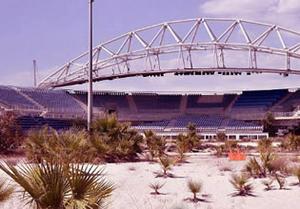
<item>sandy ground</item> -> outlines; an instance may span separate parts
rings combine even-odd
[[[211,156],[193,155],[188,158],[189,163],[186,163],[179,166],[174,166],[171,172],[178,178],[155,178],[155,172],[161,171],[159,164],[146,162],[132,163],[109,164],[105,165],[107,176],[116,185],[116,189],[110,199],[108,209],[199,209],[197,208],[211,209],[296,209],[300,207],[300,186],[292,186],[291,184],[297,182],[296,177],[287,177],[287,190],[277,190],[278,186],[276,182],[273,183],[275,190],[268,191],[264,191],[264,187],[261,183],[262,179],[251,179],[256,197],[232,197],[231,194],[235,191],[229,181],[232,173],[238,173],[243,166],[245,162],[231,162],[224,158],[216,158]],[[187,179],[200,180],[203,184],[203,189],[199,197],[205,194],[206,202],[191,203],[183,199],[193,196],[187,189]],[[26,208],[20,200],[16,197],[0,206],[1,209]],[[166,184],[160,191],[163,195],[151,195],[152,190],[149,186],[150,183],[159,181]],[[224,167],[230,168],[233,171],[219,171]]]

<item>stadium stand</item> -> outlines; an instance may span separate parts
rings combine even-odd
[[[232,94],[228,95],[224,94],[226,95],[189,95],[188,97],[188,101],[187,108],[214,108],[212,107],[219,108],[226,108],[230,103],[230,102],[237,96]]]
[[[17,109],[30,109],[32,110],[40,108],[23,96],[18,93],[14,88],[6,86],[0,86],[0,103],[1,103],[8,108]]]
[[[45,108],[50,112],[76,113],[80,113],[84,112],[84,111],[76,100],[65,91],[61,90],[48,90],[42,89],[24,88],[20,88],[20,91],[25,94],[31,98],[36,102]]]
[[[94,102],[94,107],[99,107],[103,108],[108,107],[106,108],[112,107],[116,107],[119,109],[129,109],[129,105],[126,96],[128,94],[121,92],[94,92],[93,98]],[[74,91],[76,92],[72,95],[76,98],[82,102],[87,105],[87,92],[81,91]]]
[[[131,95],[138,109],[143,111],[148,110],[149,112],[149,110],[153,111],[161,109],[168,110],[172,110],[179,111],[181,98],[181,95],[167,95],[149,94],[138,94],[136,93]]]
[[[245,108],[243,107],[250,108],[262,108],[266,109],[274,104],[278,101],[288,93],[288,90],[284,89],[285,90],[274,90],[254,91],[244,91],[239,97],[236,101],[233,107],[234,108]]]
[[[289,91],[288,89],[281,89],[279,90],[245,91],[240,94],[207,95],[203,94],[179,94],[141,93],[111,92],[107,91],[99,92],[94,92],[94,113],[99,112],[103,115],[112,113],[116,113],[119,120],[131,122],[140,131],[152,129],[163,134],[173,132],[177,134],[186,131],[186,127],[190,122],[196,124],[197,130],[209,136],[215,135],[217,132],[222,131],[236,136],[236,138],[248,137],[250,136],[256,138],[266,136],[261,125],[256,122],[264,117],[267,111],[272,111],[275,116],[283,116],[285,120],[290,118],[297,119],[298,117],[300,102],[300,90]],[[51,90],[32,88],[23,88],[8,86],[0,86],[0,111],[15,111],[19,116],[19,123],[24,130],[36,127],[40,127],[47,124],[56,129],[65,129],[71,126],[70,119],[81,118],[85,119],[86,115],[85,111],[87,103],[87,92],[83,91]]]
[[[31,129],[40,128],[46,125],[53,128],[57,130],[67,129],[71,127],[72,126],[72,122],[70,120],[60,119],[46,118],[40,117],[24,116],[23,116],[18,118],[18,124],[22,129],[23,130],[27,131]]]

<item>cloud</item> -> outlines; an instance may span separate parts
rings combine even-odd
[[[300,0],[237,0],[209,0],[200,5],[200,12],[206,15],[217,17],[231,17],[242,18],[252,20],[257,20],[281,25],[282,26],[294,28],[300,30],[300,23],[299,25],[300,17]]]

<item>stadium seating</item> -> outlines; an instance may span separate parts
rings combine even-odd
[[[28,96],[45,108],[49,111],[58,112],[65,112],[65,113],[69,112],[73,113],[74,112],[79,112],[77,113],[84,112],[84,111],[75,99],[71,96],[65,91],[61,90],[48,90],[42,89],[24,88],[20,88],[20,91]]]
[[[126,93],[120,92],[94,92],[93,98],[94,106],[97,107],[116,107],[119,109],[129,109],[129,105],[126,97],[127,95]],[[80,91],[76,91],[73,95],[82,102],[87,105],[87,92]]]
[[[10,108],[17,109],[38,109],[38,106],[37,106],[25,97],[17,92],[16,90],[11,87],[5,86],[0,86],[0,102]]]
[[[72,124],[70,120],[46,118],[40,117],[23,116],[18,118],[18,124],[22,129],[22,130],[26,131],[31,129],[40,128],[43,126],[47,125],[57,130],[67,129],[71,127]]]
[[[233,100],[236,96],[237,95],[230,94],[226,94],[224,95],[189,95],[188,98],[187,108],[226,108]]]
[[[132,96],[135,103],[139,111],[140,110],[152,110],[154,111],[158,109],[165,109],[170,110],[174,109],[178,111],[179,107],[180,107],[181,95],[166,95],[148,94],[133,94]]]
[[[265,109],[271,106],[281,99],[282,98],[288,93],[288,90],[284,89],[285,90],[273,90],[253,91],[244,91],[239,97],[236,101],[233,107],[234,108],[265,108]]]

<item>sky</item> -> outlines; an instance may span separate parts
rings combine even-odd
[[[33,59],[37,60],[38,68],[38,78],[41,79],[71,59],[86,51],[88,46],[88,0],[0,0],[0,85],[33,86]],[[201,17],[230,17],[247,19],[276,24],[289,28],[300,31],[300,0],[294,0],[160,0],[95,0],[94,9],[94,44],[97,45],[114,37],[135,29],[165,21]],[[95,89],[99,90],[142,91],[225,91],[251,89],[289,88],[300,87],[300,77],[292,76],[285,78],[275,75],[260,76],[255,75],[246,77],[235,77],[213,76],[207,77],[165,76],[161,78],[145,78],[139,77],[100,82],[96,83]],[[85,85],[72,87],[79,89],[86,89]]]

